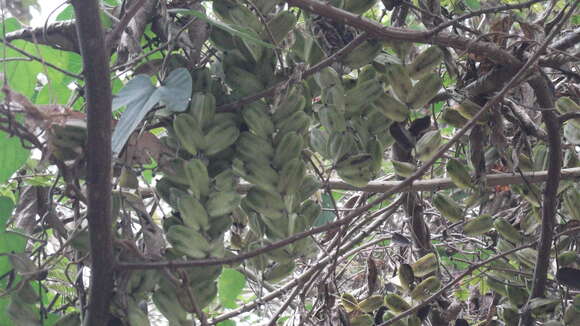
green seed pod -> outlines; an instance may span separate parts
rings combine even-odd
[[[437,258],[434,253],[429,253],[421,258],[411,265],[414,277],[422,277],[438,269],[438,263]]]
[[[441,287],[441,282],[436,276],[432,276],[419,283],[411,293],[411,297],[415,300],[419,301],[423,300],[427,298],[435,292]]]
[[[347,312],[358,310],[358,300],[352,295],[348,293],[343,293],[341,297],[341,304]]]
[[[384,297],[384,304],[392,311],[396,313],[400,313],[405,311],[411,308],[411,305],[399,295],[392,293],[388,294]]]

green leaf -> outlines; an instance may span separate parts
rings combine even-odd
[[[5,197],[0,197],[0,232],[4,232],[5,231],[6,223],[10,217],[14,208],[14,203],[9,198]]]
[[[18,234],[14,233],[2,232],[0,235],[0,253],[23,252],[25,248],[26,242],[26,238]],[[0,256],[0,275],[4,275],[4,274],[12,269],[12,266],[7,256]],[[0,285],[5,285],[4,281],[0,281]]]
[[[322,208],[327,210],[323,210],[319,216],[316,219],[313,226],[316,227],[323,225],[332,221],[335,219],[335,213],[328,209],[333,209],[334,207],[330,198],[328,194],[323,194],[322,197]]]
[[[156,89],[151,83],[149,76],[143,75],[138,75],[128,82],[125,86],[113,100],[113,111],[123,106],[127,106],[115,128],[112,137],[112,151],[115,156],[119,154],[130,136],[146,115],[158,102],[159,98],[156,94]]]
[[[465,4],[472,10],[479,10],[481,7],[479,0],[465,0]]]
[[[0,184],[3,184],[25,163],[29,156],[29,150],[23,148],[20,139],[16,137],[9,137],[5,132],[0,132]]]
[[[183,112],[187,110],[191,95],[192,89],[192,76],[186,68],[178,68],[173,70],[165,80],[163,84],[157,91],[159,93],[160,101],[164,103],[169,110],[175,112]]]
[[[34,175],[36,176],[30,176],[26,177],[23,181],[28,185],[34,186],[47,187],[52,185],[54,181],[54,179],[52,175]]]
[[[5,297],[0,297],[0,312],[3,316],[4,315],[8,305],[10,302],[10,297],[8,296],[3,296]],[[4,318],[0,319],[0,326],[14,326],[15,324],[8,318]]]
[[[63,85],[60,83],[54,83],[50,85],[46,85],[36,94],[35,98],[31,98],[35,104],[42,104],[61,103],[65,103],[70,96],[71,91],[67,85]]]
[[[218,297],[221,303],[224,307],[232,309],[237,307],[236,302],[236,298],[240,295],[242,291],[245,286],[246,280],[244,275],[237,271],[233,269],[229,269],[225,268],[222,272],[218,280]]]
[[[41,73],[46,75],[50,84],[46,85],[45,95],[42,103],[64,103],[69,98],[70,90],[68,86],[73,79],[59,71],[36,61],[29,61],[27,57],[20,53],[10,48],[4,48],[0,44],[0,51],[7,57],[14,58],[15,60],[3,63],[3,71],[12,90],[16,91],[31,99],[37,92],[38,82],[38,75]],[[10,43],[16,47],[41,58],[45,61],[61,69],[77,73],[81,71],[81,64],[80,55],[59,50],[43,45],[36,45],[30,42],[17,40]],[[4,95],[0,94],[0,100]]]
[[[155,87],[151,83],[150,77],[147,75],[140,75],[142,74],[136,76],[127,83],[113,99],[112,104],[112,110],[117,110],[124,106],[130,107],[131,106],[139,106],[145,104],[150,96],[155,92]]]
[[[56,19],[57,21],[61,21],[70,20],[74,18],[74,9],[72,5],[68,5],[57,15]]]
[[[3,33],[8,33],[22,28],[22,26],[20,22],[15,18],[9,18],[2,21],[2,24],[0,24],[0,33],[5,34]]]
[[[221,326],[234,326],[237,324],[234,321],[230,320],[225,320],[227,321],[220,322],[216,325]]]
[[[163,86],[156,88],[152,85],[149,76],[141,74],[130,80],[113,100],[112,109],[116,110],[124,106],[128,107],[122,114],[120,119],[115,128],[112,138],[112,149],[115,156],[121,152],[126,142],[135,129],[141,122],[147,114],[157,103],[162,102],[166,105],[169,110],[176,112],[182,112],[187,109],[191,94],[192,86],[192,81],[191,76],[186,68],[179,68],[172,71],[166,79]]]
[[[242,30],[239,26],[235,26],[229,25],[219,21],[213,20],[207,17],[205,13],[194,10],[182,9],[169,9],[168,12],[185,14],[194,16],[204,21],[233,35],[260,45],[267,48],[276,48],[271,44],[263,41]]]

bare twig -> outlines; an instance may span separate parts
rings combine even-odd
[[[580,26],[573,31],[565,36],[561,39],[553,43],[551,46],[552,47],[559,50],[565,50],[576,45],[580,42]]]
[[[269,326],[274,326],[276,325],[279,318],[289,306],[294,299],[299,293],[301,289],[301,283],[297,283],[295,287],[291,294],[288,297],[282,305],[276,312],[274,315],[267,324]]]
[[[495,13],[515,9],[520,9],[529,7],[534,4],[545,0],[532,0],[526,2],[515,4],[509,4],[495,7],[487,8],[467,13],[455,19],[446,22],[441,24],[434,28],[428,31],[429,35],[434,35],[438,33],[446,28],[464,20],[477,16],[490,13]]]
[[[390,191],[394,188],[399,192],[434,191],[448,189],[452,189],[457,187],[450,178],[438,178],[434,179],[417,180],[400,188],[400,185],[405,181],[381,181],[371,182],[365,186],[361,187],[356,187],[338,179],[332,179],[322,186],[327,186],[334,190],[344,190],[380,193]],[[542,183],[548,181],[548,170],[536,171],[523,172],[522,174],[506,173],[490,174],[486,176],[486,186],[491,187],[514,184],[533,183]],[[573,179],[580,178],[580,167],[574,168],[562,169],[561,174],[561,179]],[[251,188],[251,184],[244,183],[238,186],[238,192],[245,193]]]
[[[126,12],[118,23],[114,28],[107,36],[105,41],[107,52],[110,53],[112,46],[121,35],[123,31],[127,26],[131,20],[137,13],[139,9],[143,6],[145,0],[139,0],[133,4],[130,9],[126,11]]]
[[[332,256],[326,256],[319,260],[316,264],[296,278],[277,290],[251,303],[249,303],[236,309],[216,317],[210,321],[211,324],[215,324],[233,317],[245,312],[249,311],[264,302],[271,300],[281,295],[301,282],[305,282],[316,273],[332,261]],[[394,201],[394,203],[390,205],[388,211],[385,212],[384,218],[375,219],[364,231],[354,236],[346,243],[341,247],[340,252],[342,255],[347,257],[356,253],[361,249],[357,248],[350,250],[368,236],[369,232],[376,229],[380,225],[397,210],[401,203],[400,198]]]

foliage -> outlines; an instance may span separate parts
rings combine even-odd
[[[580,264],[577,241],[580,203],[578,146],[580,142],[579,40],[577,1],[530,2],[456,1],[335,0],[169,1],[155,7],[156,1],[144,0],[137,11],[113,1],[103,1],[99,15],[111,46],[110,75],[113,92],[113,205],[114,295],[108,302],[111,321],[122,325],[191,325],[194,319],[205,325],[454,325],[501,323],[508,325],[577,325],[580,321],[580,298],[569,291],[579,288]],[[102,291],[86,283],[99,248],[90,248],[87,220],[87,166],[88,148],[96,143],[87,129],[87,92],[73,23],[74,9],[69,4],[53,15],[59,20],[46,28],[27,29],[15,18],[3,17],[3,80],[0,113],[0,310],[9,317],[0,319],[0,325],[79,325],[91,308],[88,291]],[[34,0],[11,7],[10,14],[25,21]]]

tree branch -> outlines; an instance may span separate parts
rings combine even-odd
[[[37,42],[44,45],[50,46],[59,50],[68,51],[79,53],[77,36],[75,28],[75,24],[73,20],[63,21],[55,22],[47,26],[32,28],[26,28],[7,33],[5,39],[9,42],[16,40],[23,40],[31,42]]]
[[[510,4],[494,7],[481,9],[476,11],[470,12],[452,20],[443,23],[430,30],[429,33],[433,35],[438,33],[446,28],[456,24],[464,20],[477,16],[490,13],[495,13],[508,10],[516,9],[520,9],[529,7],[535,3],[545,1],[543,0],[533,0],[522,3],[514,4]]]
[[[560,131],[560,124],[556,115],[552,110],[543,110],[542,115],[548,136],[548,181],[544,190],[542,212],[542,220],[538,250],[534,271],[534,276],[530,296],[521,316],[519,324],[525,326],[530,326],[534,324],[534,319],[531,313],[530,301],[535,298],[544,296],[547,282],[547,275],[549,267],[550,253],[554,232],[556,211],[558,206],[557,197],[560,178],[562,159]],[[528,82],[534,91],[540,107],[546,109],[554,107],[554,92],[550,81],[545,74],[539,72]],[[553,29],[542,44],[528,60],[526,64],[535,63],[551,41],[570,17],[579,4],[576,0],[557,27]]]
[[[87,216],[90,239],[90,250],[92,263],[91,270],[91,287],[87,312],[84,325],[91,326],[100,326],[107,325],[109,318],[109,306],[113,292],[114,278],[114,261],[112,240],[111,169],[112,156],[111,149],[111,107],[112,97],[109,76],[109,55],[106,50],[104,34],[99,17],[99,0],[75,0],[71,2],[75,10],[78,36],[85,73],[88,135],[87,146],[87,175],[86,179],[88,198]]]
[[[565,36],[561,39],[555,42],[551,45],[551,47],[559,50],[565,50],[576,45],[580,42],[580,26],[573,31]]]
[[[138,53],[142,51],[139,41],[141,38],[147,25],[155,15],[155,9],[159,0],[148,0],[138,8],[138,10],[127,24],[126,28],[123,29],[117,50],[117,64],[122,64],[134,58]],[[137,1],[130,1],[131,3],[135,3]]]
[[[220,259],[204,259],[180,261],[141,262],[137,263],[133,262],[118,262],[117,267],[120,269],[153,269],[186,267],[219,265],[236,263],[261,254],[284,246],[309,236],[331,230],[350,222],[352,218],[347,220],[343,219],[310,230],[295,234],[291,237],[259,249],[236,256]],[[339,190],[347,190],[380,193],[392,193],[395,188],[396,192],[421,191],[432,191],[455,188],[455,184],[448,178],[440,178],[442,179],[423,180],[415,181],[402,187],[403,181],[372,182],[368,185],[360,188],[352,186],[340,180],[330,180],[328,184],[332,189]],[[488,175],[486,181],[486,185],[490,187],[494,187],[498,185],[502,185],[544,182],[548,180],[548,171],[536,171],[534,172],[526,172],[522,174],[508,174],[510,173]],[[575,168],[565,169],[561,171],[561,179],[575,179],[580,177],[580,167]],[[237,189],[241,192],[246,191],[251,186],[248,184]]]
[[[486,186],[491,187],[506,185],[530,183],[541,183],[549,180],[549,170],[547,171],[539,171],[525,172],[521,174],[504,173],[496,174],[491,174],[486,176]],[[344,190],[370,192],[380,193],[389,191],[399,186],[403,181],[370,182],[367,186],[361,187],[356,187],[348,184],[343,181],[334,179],[328,182],[328,186],[334,190]],[[452,182],[450,178],[439,178],[437,179],[419,180],[398,189],[399,192],[433,191],[456,188],[456,185]],[[561,179],[575,179],[580,178],[580,167],[565,169],[561,170]]]
[[[489,42],[474,41],[471,39],[448,33],[441,32],[434,35],[429,31],[418,31],[400,28],[386,27],[376,22],[349,12],[326,4],[318,1],[310,0],[285,0],[288,4],[333,20],[342,23],[355,27],[368,33],[373,37],[389,41],[403,41],[433,44],[441,46],[451,47],[483,56],[497,63],[518,66],[522,64],[519,60],[509,53],[501,49],[494,44]]]
[[[542,210],[542,216],[541,239],[538,249],[538,254],[534,274],[534,283],[532,287],[531,298],[544,296],[547,277],[547,271],[549,267],[550,251],[555,223],[555,215],[557,208],[557,197],[559,182],[561,175],[561,169],[562,157],[560,131],[560,124],[554,112],[550,110],[543,110],[542,114],[548,137],[548,146],[549,150],[548,155],[549,160],[548,165],[547,182],[545,187]],[[550,108],[554,107],[554,100],[553,95],[547,80],[540,76],[533,79],[529,82],[535,92],[538,101],[541,108]]]
[[[139,9],[143,6],[145,0],[138,0],[126,12],[118,23],[111,32],[107,35],[105,43],[106,44],[107,52],[110,53],[112,46],[117,40],[120,36],[131,20],[137,13]]]

